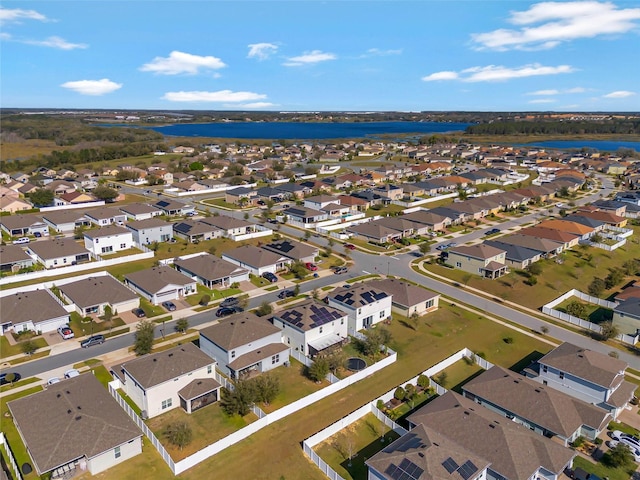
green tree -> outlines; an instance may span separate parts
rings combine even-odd
[[[329,364],[326,358],[322,356],[318,356],[315,360],[313,364],[307,368],[307,375],[312,381],[317,382],[321,382],[326,377],[329,372]]]
[[[184,334],[187,330],[189,325],[188,323],[188,319],[184,318],[180,318],[176,323],[175,327],[177,331]]]
[[[394,398],[400,401],[403,401],[406,397],[406,393],[405,389],[401,386],[398,386],[394,392]]]
[[[31,202],[37,207],[41,207],[50,205],[53,201],[54,197],[53,191],[46,189],[42,188],[38,188],[29,195]]]
[[[139,356],[147,354],[151,352],[153,345],[154,333],[155,325],[149,320],[141,320],[136,327],[134,346],[134,352]]]
[[[611,322],[605,322],[600,325],[601,326],[601,330],[600,334],[603,340],[607,340],[616,337],[619,333],[618,327]]]
[[[567,305],[566,309],[566,313],[575,317],[583,319],[587,319],[587,310],[586,306],[582,303],[577,301],[572,301]]]
[[[417,382],[418,386],[419,386],[424,389],[425,389],[429,388],[430,384],[429,379],[426,375],[422,374],[418,376]]]
[[[98,186],[92,192],[94,196],[100,200],[103,200],[108,203],[114,201],[118,196],[118,192],[114,189],[104,186]]]
[[[245,416],[251,411],[251,407],[254,403],[255,393],[253,384],[245,380],[237,380],[232,391],[222,387],[221,402],[220,400],[222,410],[229,415],[236,415]]]
[[[632,259],[625,262],[622,267],[625,274],[629,276],[637,275],[640,271],[640,260],[636,259]]]
[[[193,434],[192,429],[186,421],[177,421],[167,425],[165,432],[165,436],[170,443],[176,446],[181,450],[192,442]]]
[[[527,271],[532,275],[540,275],[542,272],[542,266],[538,263],[533,263],[527,266]]]
[[[634,458],[632,453],[628,446],[622,443],[618,443],[617,445],[609,450],[604,454],[603,461],[606,465],[616,468],[620,468],[627,469],[635,465],[634,462]]]
[[[595,277],[588,287],[588,291],[589,295],[596,297],[600,297],[606,288],[606,282],[601,278]]]
[[[15,380],[16,378],[16,374],[12,372],[10,372],[5,375],[5,380],[10,383],[12,384]]]
[[[436,380],[436,381],[440,386],[445,387],[447,382],[448,376],[447,372],[445,371],[443,371],[437,375]]]
[[[32,355],[37,349],[37,347],[35,343],[31,340],[27,340],[21,343],[21,349],[24,354],[28,355]]]
[[[289,267],[289,271],[298,279],[302,279],[306,277],[309,272],[303,263],[299,261],[294,261]]]
[[[273,308],[268,302],[264,301],[261,304],[255,311],[258,316],[261,317],[271,314],[273,312]]]
[[[208,294],[204,294],[201,298],[199,302],[200,305],[204,306],[208,305],[211,300],[211,296]]]
[[[295,296],[301,295],[300,294],[300,285],[298,284],[296,284],[293,291]]]
[[[202,171],[204,167],[202,163],[198,162],[193,162],[189,164],[189,170],[194,171]]]
[[[268,406],[272,402],[280,392],[281,389],[279,381],[277,377],[268,374],[264,374],[254,379],[255,387],[255,401],[259,401]]]
[[[420,252],[423,256],[428,254],[431,250],[431,246],[428,242],[424,242],[420,244],[419,249]]]
[[[617,268],[613,268],[610,272],[605,279],[605,288],[609,289],[613,288],[624,280],[624,273],[621,269]]]

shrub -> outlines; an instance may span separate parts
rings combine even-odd
[[[264,301],[255,311],[256,314],[260,317],[262,317],[270,314],[273,310],[273,308],[268,302]]]
[[[532,275],[524,282],[526,283],[530,286],[533,286],[537,284],[537,277],[533,275]]]
[[[313,381],[317,382],[321,382],[325,378],[329,372],[329,364],[325,357],[317,357],[312,365],[308,367],[306,372],[308,377]]]
[[[37,349],[37,347],[35,343],[30,340],[28,340],[22,343],[21,344],[21,348],[23,353],[27,355],[30,355],[34,353]]]
[[[596,277],[588,286],[588,292],[590,296],[599,297],[603,293],[606,288],[605,280]]]
[[[422,374],[418,377],[417,382],[418,386],[419,386],[424,389],[430,388],[429,387],[430,383],[428,378],[426,375]]]
[[[404,388],[402,387],[397,387],[395,391],[394,392],[394,398],[400,401],[403,401],[406,397],[406,392]]]
[[[183,333],[188,329],[188,320],[185,318],[181,318],[176,322],[176,326],[175,327],[178,332]]]
[[[201,298],[199,302],[200,305],[205,306],[211,301],[211,299],[210,295],[206,294],[204,294]]]
[[[170,443],[176,446],[181,450],[191,442],[193,437],[193,433],[191,428],[187,422],[182,421],[178,421],[168,425],[165,431],[165,435]]]

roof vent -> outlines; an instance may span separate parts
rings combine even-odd
[[[536,388],[534,391],[538,393],[542,392],[541,391],[540,389]]]
[[[495,425],[491,424],[489,424],[489,427],[493,429],[495,429]]]
[[[77,410],[81,410],[81,406],[77,406]]]
[[[582,354],[580,354],[576,355],[580,358],[584,358]]]
[[[76,421],[78,421],[83,417],[79,415],[80,416],[77,416],[73,419]]]
[[[465,410],[464,413],[466,415],[470,415],[470,412]]]
[[[157,362],[157,359],[155,358],[153,358],[153,362]]]
[[[68,414],[71,414],[72,412],[71,408],[70,410],[69,408],[67,411]]]
[[[168,356],[171,357],[173,356],[173,353],[169,353]]]
[[[70,394],[71,392],[68,390],[65,391],[66,394]]]
[[[426,456],[421,452],[419,452],[418,455],[423,458]]]
[[[57,393],[56,398],[60,398],[61,396],[61,394],[59,393]]]
[[[519,383],[519,381],[515,379],[512,381],[517,384]]]

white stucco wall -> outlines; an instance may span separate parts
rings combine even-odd
[[[120,251],[129,249],[133,247],[133,237],[131,232],[119,233],[121,234],[107,236],[96,238],[91,238],[85,234],[84,241],[85,248],[95,255],[100,255],[119,252]],[[110,247],[112,251],[104,251],[104,249]]]
[[[114,448],[94,457],[87,459],[87,468],[93,476],[129,459],[141,453],[142,453],[142,434],[141,436],[129,442],[119,446],[119,451],[120,455],[116,459],[116,449]]]

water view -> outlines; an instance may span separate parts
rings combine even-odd
[[[555,140],[553,141],[545,141],[526,144],[526,146],[539,147],[550,149],[559,149],[563,150],[580,149],[586,148],[596,150],[602,152],[614,152],[621,148],[626,148],[633,149],[640,152],[640,142],[617,140]]]

